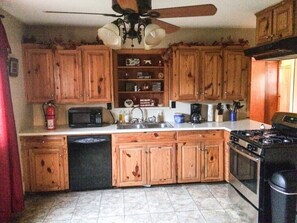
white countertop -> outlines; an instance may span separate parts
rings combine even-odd
[[[236,121],[230,122],[232,121],[218,122],[206,122],[198,124],[185,123],[181,124],[171,123],[175,128],[163,128],[141,129],[117,129],[116,125],[110,125],[105,127],[85,128],[70,128],[67,126],[59,126],[54,130],[48,130],[44,127],[32,127],[24,130],[18,133],[19,136],[57,135],[88,135],[103,134],[124,133],[141,132],[164,131],[174,131],[197,130],[225,130],[229,131],[236,130],[240,130],[259,129],[262,123],[247,119]],[[265,125],[266,128],[271,128],[271,125]]]

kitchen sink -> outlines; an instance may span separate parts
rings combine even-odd
[[[160,123],[147,123],[143,122],[145,123],[129,123],[121,124],[117,124],[117,129],[141,129],[158,128],[173,128],[173,127],[170,123],[166,122]]]

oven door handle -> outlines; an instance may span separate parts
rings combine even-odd
[[[234,147],[236,146],[230,145],[232,143],[228,143],[231,149],[235,150],[236,152],[245,157],[252,160],[253,161],[258,162],[256,163],[260,162],[260,158],[255,158],[252,156],[247,154],[240,150],[236,148]]]

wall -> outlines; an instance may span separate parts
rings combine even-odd
[[[32,110],[32,106],[28,105],[26,102],[24,83],[24,79],[22,57],[22,52],[21,43],[25,28],[23,24],[19,21],[1,9],[0,8],[0,13],[6,17],[2,21],[5,28],[12,52],[9,56],[18,59],[19,72],[17,77],[9,77],[14,114],[17,132],[29,125],[32,125],[32,121],[33,119],[32,114],[33,114]]]
[[[230,35],[235,42],[240,38],[242,38],[249,41],[250,45],[254,45],[255,33],[255,29],[236,29],[210,28],[208,29],[182,29],[175,33],[167,35],[158,48],[166,48],[171,43],[176,43],[181,41],[186,42],[204,42],[207,44],[211,44],[215,41],[220,41],[222,38],[226,41]],[[25,36],[29,38],[32,36],[39,41],[48,41],[57,38],[62,39],[65,43],[70,40],[78,42],[82,41],[91,42],[95,42],[97,34],[98,27],[87,27],[55,26],[26,26],[25,32]],[[175,109],[168,108],[149,108],[145,109],[145,116],[157,116],[158,111],[162,110],[166,121],[173,121],[174,113],[183,113],[190,114],[190,103],[186,103],[178,102]],[[58,105],[57,122],[59,125],[67,124],[67,109],[78,105]],[[41,104],[37,104],[33,106],[34,116],[34,125],[41,126],[39,125],[44,125],[44,120],[41,108]],[[246,118],[246,108],[239,112],[239,119]],[[121,109],[113,109],[112,111],[114,116],[117,117]],[[92,106],[99,106],[106,107],[106,104],[93,104]],[[224,115],[224,120],[228,120],[228,114],[226,111]],[[130,44],[128,40],[124,48],[130,48]],[[135,48],[141,48],[143,47],[135,43]],[[137,111],[135,109],[135,116],[138,117]],[[209,102],[214,104],[219,102]],[[225,102],[229,104],[233,102]]]
[[[170,34],[166,35],[165,39],[162,42],[158,47],[165,48],[171,43],[176,43],[181,41],[186,42],[191,42],[202,41],[211,44],[215,41],[220,41],[223,37],[225,41],[230,35],[235,42],[240,38],[247,39],[252,47],[255,43],[255,29],[235,29],[227,28],[229,29],[219,28],[205,28],[203,29],[181,29],[177,32]],[[96,40],[98,27],[88,27],[56,26],[27,26],[25,33],[26,37],[34,36],[37,40],[42,41],[48,41],[49,39],[53,40],[55,38],[62,38],[66,43],[68,40],[79,41],[83,40],[89,42],[95,42]],[[131,44],[128,40],[124,47],[129,48]],[[140,46],[134,41],[135,48],[143,48]]]

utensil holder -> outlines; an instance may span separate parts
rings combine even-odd
[[[216,110],[215,113],[215,122],[223,122],[223,115],[220,115],[218,114],[218,110]]]
[[[230,111],[230,121],[237,121],[237,112],[233,111]]]

